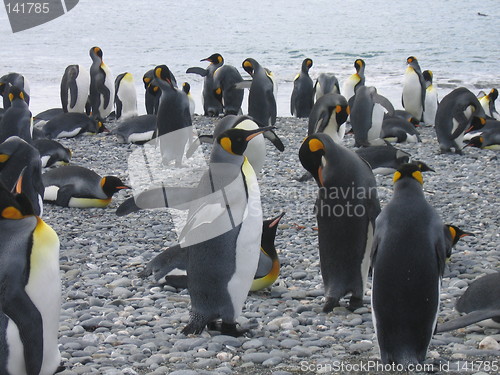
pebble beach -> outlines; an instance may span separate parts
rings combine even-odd
[[[189,292],[156,283],[152,277],[143,278],[138,275],[153,257],[175,243],[177,238],[171,213],[166,209],[142,211],[122,217],[116,216],[115,209],[132,194],[129,189],[116,194],[108,208],[82,209],[44,205],[44,219],[58,233],[61,244],[60,259],[62,286],[62,302],[59,343],[65,369],[61,375],[88,374],[151,374],[193,375],[198,374],[289,374],[344,373],[361,374],[386,373],[385,369],[375,368],[379,355],[372,322],[370,301],[371,283],[369,278],[363,307],[353,312],[341,306],[328,315],[322,312],[323,286],[320,272],[316,225],[313,209],[317,188],[314,181],[297,182],[304,172],[298,158],[298,149],[307,132],[307,119],[279,117],[275,130],[286,146],[282,154],[268,142],[266,163],[259,179],[264,217],[268,218],[287,212],[279,225],[275,243],[281,263],[281,274],[272,288],[249,294],[238,322],[241,327],[251,329],[249,334],[236,338],[205,331],[200,335],[185,336],[180,332],[189,319]],[[453,224],[476,235],[459,240],[447,265],[442,282],[438,323],[458,317],[453,305],[472,281],[485,274],[496,272],[500,268],[499,165],[498,152],[467,147],[462,155],[438,154],[439,147],[432,127],[420,128],[423,143],[395,145],[417,160],[422,160],[437,172],[424,173],[424,189],[427,200],[434,206],[445,223]],[[500,358],[500,332],[496,329],[473,325],[460,330],[434,335],[427,356],[426,367],[415,373],[497,374],[484,365]],[[102,175],[116,175],[129,184],[129,157],[143,146],[118,143],[114,135],[97,134],[59,140],[73,151],[72,163],[90,168]],[[377,175],[378,192],[382,208],[390,200],[392,193],[392,175]],[[218,119],[195,116],[193,123],[199,133],[210,133]],[[343,144],[353,150],[354,141],[352,135],[347,135]],[[498,345],[479,345],[487,337]]]

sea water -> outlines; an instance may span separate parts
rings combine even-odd
[[[290,116],[290,98],[294,77],[299,71],[303,59],[309,57],[315,62],[309,73],[314,80],[322,72],[334,73],[341,83],[355,71],[353,64],[358,57],[366,61],[366,85],[376,86],[379,93],[390,99],[396,108],[401,108],[402,83],[408,55],[417,57],[422,70],[431,69],[441,98],[455,87],[465,86],[477,94],[481,89],[487,92],[493,87],[500,87],[500,38],[500,0],[475,2],[460,0],[409,0],[405,1],[369,0],[362,1],[294,0],[249,1],[237,0],[200,1],[188,0],[180,1],[80,0],[77,6],[65,15],[38,27],[14,34],[11,30],[4,7],[0,7],[0,75],[13,71],[26,75],[31,87],[31,109],[34,114],[52,107],[60,107],[59,88],[61,77],[68,64],[80,64],[90,67],[89,49],[97,45],[103,50],[104,60],[115,76],[124,72],[131,72],[135,78],[139,101],[139,113],[144,113],[142,74],[157,65],[166,64],[173,71],[178,82],[189,81],[197,105],[196,113],[204,113],[201,104],[202,77],[185,73],[187,68],[194,66],[206,67],[208,63],[199,61],[216,52],[223,54],[226,63],[237,67],[245,79],[249,78],[240,65],[250,56],[274,72],[278,80],[278,116]]]

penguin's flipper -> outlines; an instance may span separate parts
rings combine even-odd
[[[39,311],[30,299],[23,286],[9,291],[9,296],[4,296],[2,303],[3,312],[15,323],[19,331],[19,335],[24,348],[24,355],[27,374],[39,374],[42,365],[43,357],[43,328],[42,317]]]
[[[71,80],[69,83],[69,88],[71,101],[70,104],[70,108],[74,108],[76,104],[78,97],[78,89],[77,84],[75,79],[71,79]],[[67,106],[67,92],[66,95],[62,96],[66,99],[66,108]]]
[[[469,121],[463,112],[463,111],[458,110],[453,116],[454,119],[459,123],[456,129],[451,136],[453,140],[454,139],[460,136],[466,129]]]
[[[385,97],[381,95],[377,94],[376,94],[374,98],[374,102],[379,104],[383,106],[388,112],[389,117],[394,115],[394,107],[390,101]]]
[[[73,185],[63,185],[57,192],[57,196],[55,202],[55,204],[63,207],[68,207],[71,199],[74,196],[75,192],[75,186]]]
[[[120,118],[122,114],[123,104],[121,100],[117,97],[115,98],[116,114],[116,119]]]
[[[276,100],[274,95],[273,92],[269,91],[267,94],[267,98],[269,103],[270,103],[270,125],[274,125],[276,122],[277,113],[277,109]]]
[[[315,128],[314,133],[319,132],[323,133],[325,129],[329,122],[329,113],[330,113],[335,110],[335,108],[329,107],[327,111],[322,111],[322,112],[318,120],[315,125]]]
[[[190,73],[197,74],[203,77],[206,77],[209,73],[209,71],[207,69],[199,67],[191,67],[186,70],[186,73]]]
[[[140,211],[142,209],[141,208],[137,206],[133,197],[125,200],[117,209],[115,213],[118,216],[124,216],[134,212]]]
[[[238,82],[234,84],[231,88],[236,89],[250,89],[252,82],[252,80],[245,80]]]
[[[156,281],[158,281],[169,274],[172,271],[176,269],[186,271],[188,260],[188,253],[186,248],[181,248],[180,245],[176,245],[166,249],[166,250],[159,254],[148,263],[141,275],[144,277],[153,274]]]
[[[187,158],[191,158],[195,152],[202,143],[206,143],[213,144],[213,135],[200,135],[199,137],[192,142],[190,146],[186,152],[186,156]]]
[[[103,106],[105,108],[107,108],[109,105],[111,98],[111,93],[108,87],[103,83],[100,87],[100,91],[103,96],[104,101]]]
[[[261,248],[258,264],[254,279],[261,278],[267,275],[271,270],[273,265],[273,261],[272,260]]]
[[[271,130],[270,130],[263,132],[263,136],[267,139],[270,140],[277,149],[282,152],[284,151],[285,147],[281,140],[275,132]]]
[[[500,310],[477,310],[479,311],[474,311],[462,316],[444,323],[437,326],[435,333],[440,333],[458,329],[491,318],[500,317]]]

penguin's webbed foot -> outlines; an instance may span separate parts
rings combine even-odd
[[[313,177],[311,173],[310,172],[306,172],[306,173],[297,179],[297,181],[302,182],[304,182],[312,179]]]
[[[228,323],[222,322],[220,331],[222,335],[226,335],[235,337],[239,337],[249,332],[249,329],[237,329],[236,327],[236,323]]]
[[[351,296],[349,303],[348,309],[352,311],[354,311],[358,309],[359,308],[363,307],[363,299],[359,297]]]
[[[181,332],[185,335],[192,334],[199,334],[203,331],[209,320],[200,314],[192,312],[190,314],[190,319],[188,323],[183,329]]]
[[[332,311],[335,307],[339,307],[340,306],[338,298],[328,297],[326,297],[326,301],[324,306],[323,307],[323,312],[328,313]]]

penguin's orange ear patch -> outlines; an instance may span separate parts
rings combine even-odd
[[[341,112],[342,111],[342,107],[339,105],[338,104],[335,108],[335,111],[337,114]]]
[[[215,92],[217,95],[221,95],[222,94],[222,90],[219,86],[215,91]]]
[[[412,173],[412,177],[418,181],[423,185],[423,177],[421,172],[420,171],[416,171]]]
[[[456,236],[456,230],[450,225],[448,225],[448,228],[452,238],[452,240],[454,240]]]
[[[220,143],[223,149],[228,152],[231,153],[233,153],[232,148],[232,143],[230,138],[228,137],[223,137],[220,141]]]
[[[158,68],[155,69],[155,76],[158,78],[162,77],[161,76],[162,69],[158,67]]]
[[[311,152],[316,152],[320,150],[324,150],[324,144],[319,140],[315,138],[314,138],[309,141],[308,145]]]
[[[250,62],[246,60],[245,60],[243,64],[244,67],[251,68],[253,67],[251,62]]]
[[[396,171],[393,176],[393,183],[397,182],[401,177],[401,173],[398,171]]]
[[[350,115],[350,107],[348,106],[347,105],[346,110],[347,115]]]
[[[9,160],[10,156],[11,155],[4,154],[0,154],[0,163],[3,163]]]
[[[23,218],[24,217],[20,211],[16,208],[12,206],[8,206],[2,210],[1,215],[4,219],[9,219],[18,220]]]
[[[9,100],[10,101],[12,102],[14,98],[14,95],[11,93],[10,92],[8,96]]]

